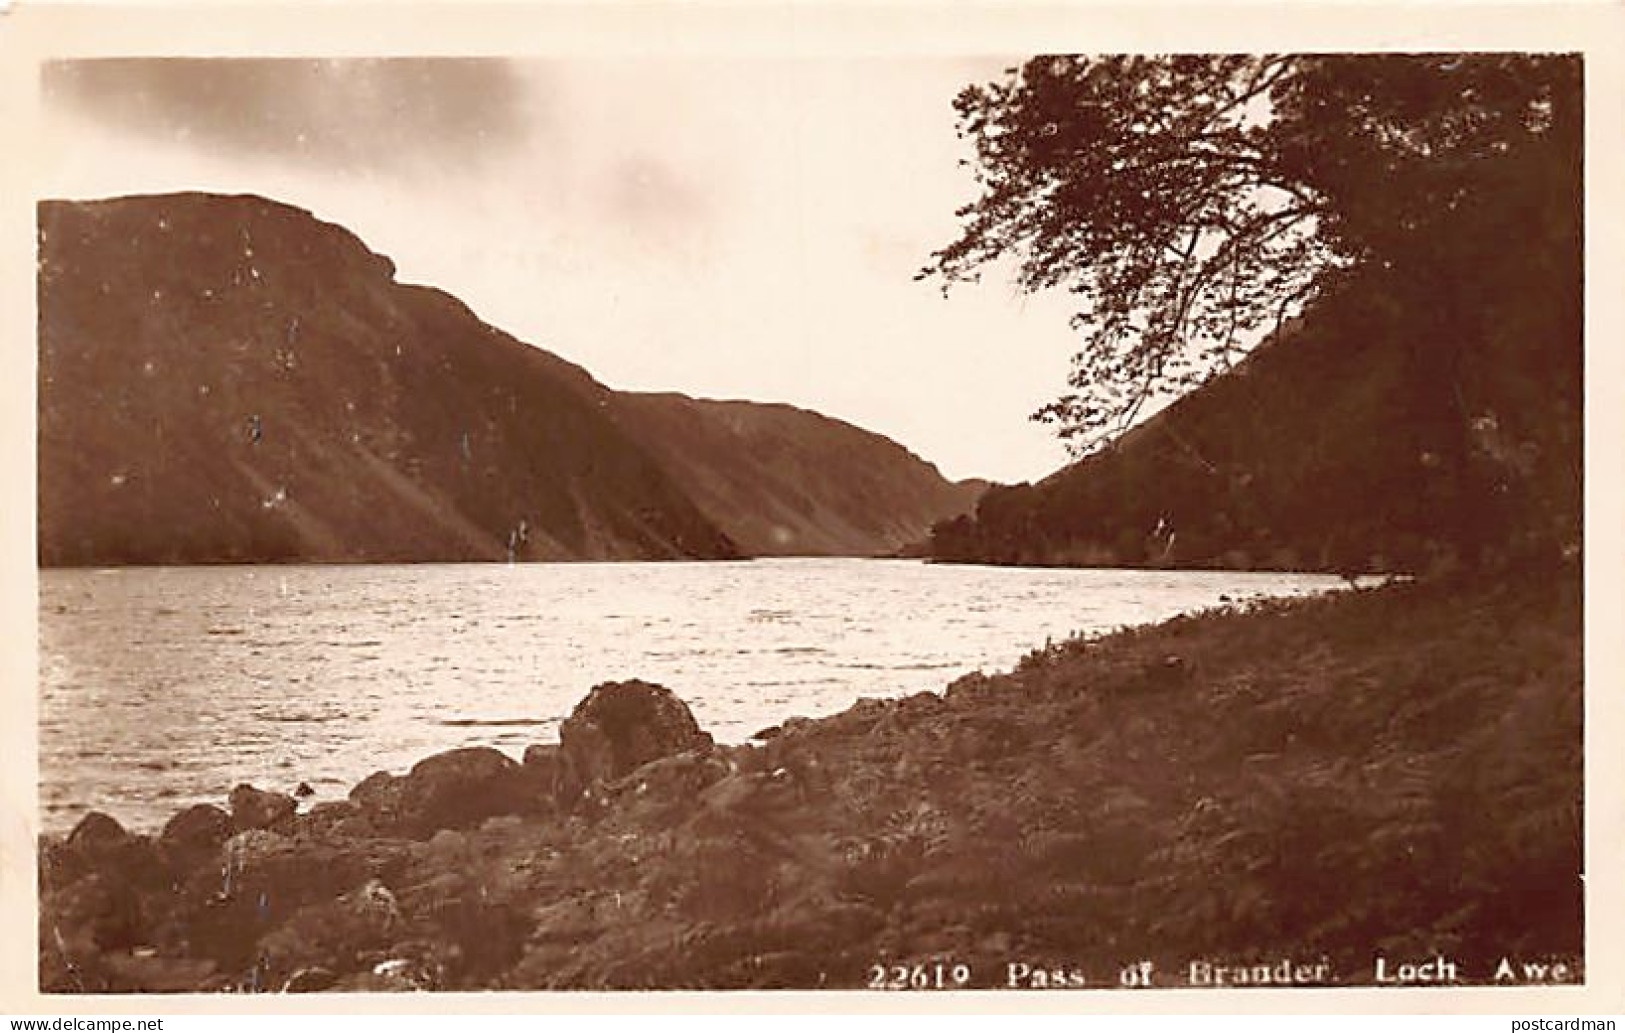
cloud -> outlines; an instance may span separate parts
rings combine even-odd
[[[703,203],[696,185],[685,180],[681,173],[651,155],[636,155],[619,161],[614,167],[605,191],[605,203],[611,215],[644,222],[680,219],[701,207]]]
[[[113,129],[223,157],[260,158],[350,172],[404,172],[429,160],[454,167],[507,153],[547,120],[521,73],[507,60],[451,58],[325,59],[117,58],[47,62],[42,71],[42,91],[47,105],[59,105]]]

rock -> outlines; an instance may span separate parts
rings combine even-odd
[[[898,702],[898,706],[903,713],[916,718],[922,715],[934,714],[944,709],[945,699],[943,695],[932,691],[923,691],[901,698]]]
[[[263,829],[251,829],[233,835],[221,847],[223,888],[221,893],[228,898],[233,894],[233,880],[240,873],[257,869],[268,859],[291,852],[292,844],[288,837]]]
[[[282,829],[290,826],[297,809],[294,799],[290,795],[261,790],[245,783],[239,785],[232,790],[229,797],[232,826],[236,832],[258,829]]]
[[[562,753],[571,770],[584,784],[612,781],[653,760],[693,750],[710,750],[713,737],[701,730],[687,706],[669,690],[655,684],[633,681],[599,684],[581,701],[560,728]]]
[[[801,780],[786,767],[766,771],[734,774],[714,781],[692,795],[698,804],[693,810],[699,827],[714,835],[728,831],[754,839],[772,838],[783,835],[782,820],[793,817],[794,809],[805,795]]]
[[[360,816],[363,809],[352,799],[325,801],[315,805],[302,816],[307,820],[318,823],[328,823]]]
[[[561,763],[560,748],[557,744],[533,744],[527,746],[522,756],[522,765],[527,768],[535,767],[541,770],[552,770],[557,764]]]
[[[580,793],[581,786],[560,746],[555,744],[534,744],[527,747],[523,755],[522,776],[530,791],[533,813],[542,813],[571,804]]]
[[[518,765],[510,758],[492,747],[466,747],[437,754],[418,762],[406,778],[411,789],[468,784],[481,784],[500,780],[514,771]]]
[[[82,855],[93,856],[113,852],[129,843],[132,838],[115,819],[99,811],[92,811],[78,822],[67,838],[67,847]]]
[[[368,821],[361,806],[352,800],[335,800],[317,804],[307,812],[299,816],[297,827],[301,832],[327,836],[367,836],[376,834],[372,824]]]
[[[139,896],[135,888],[114,873],[95,872],[77,881],[41,902],[41,927],[61,934],[68,941],[66,955],[91,951],[124,950],[146,942],[146,924]]]
[[[333,897],[372,878],[388,880],[408,862],[407,844],[378,839],[349,840],[283,836],[264,830],[252,830],[236,835],[222,847],[220,872],[230,896],[265,891],[285,912],[310,901]]]
[[[527,795],[518,764],[498,750],[488,747],[469,747],[438,754],[419,762],[405,778],[401,796],[402,822],[408,834],[421,838],[442,829],[472,828],[493,815],[514,813],[524,808]]]
[[[152,886],[166,881],[165,866],[151,840],[146,837],[129,833],[115,820],[101,812],[90,812],[70,832],[60,851],[53,852],[52,859],[57,870],[51,873],[53,880],[66,884],[86,872],[100,872],[110,874],[122,882],[138,886]]]
[[[701,792],[719,780],[735,773],[735,768],[727,757],[712,753],[685,753],[661,758],[651,762],[616,783],[617,791],[657,797],[677,803],[686,802],[692,805]]]
[[[659,759],[637,769],[608,788],[620,813],[630,821],[661,825],[678,820],[692,812],[707,789],[733,773],[733,767],[726,758],[714,752],[704,754],[689,752]]]
[[[396,877],[407,862],[404,844],[381,839],[325,839],[310,835],[286,836],[266,830],[249,830],[236,835],[221,847],[219,867],[198,868],[184,888],[183,897],[169,916],[170,939],[186,941],[189,955],[212,957],[224,973],[245,972],[261,953],[257,943],[303,908],[332,903],[342,894],[375,878],[387,880]],[[283,967],[254,976],[257,986],[273,990],[297,968],[319,963],[323,959],[292,952]]]
[[[160,843],[170,854],[191,857],[215,852],[233,833],[233,821],[226,812],[210,804],[197,804],[177,813],[166,823],[160,836]]]
[[[338,973],[355,973],[363,967],[366,958],[390,947],[392,940],[404,923],[395,895],[378,879],[369,879],[362,885],[334,899],[304,907],[259,941],[257,955],[272,985],[292,983],[302,970],[323,970],[333,975],[327,985],[337,981]]]
[[[381,828],[387,828],[399,822],[404,792],[404,779],[384,771],[377,771],[349,790],[349,799],[354,802],[372,823]]]
[[[788,718],[778,725],[770,726],[753,734],[750,738],[756,741],[765,742],[785,736],[799,733],[814,727],[812,719],[799,715]]]
[[[404,943],[391,947],[393,956],[408,954],[437,970],[443,986],[449,981],[451,987],[488,986],[520,957],[532,925],[528,914],[534,905],[535,890],[523,881],[504,877],[476,861],[464,861],[458,868],[427,864],[417,871],[436,875],[400,886],[401,909],[411,916],[411,930],[423,939],[415,950],[407,951]]]
[[[491,747],[468,747],[437,754],[417,763],[406,776],[398,777],[379,771],[351,789],[350,797],[373,826],[384,833],[421,839],[431,836],[438,830],[475,827],[491,816],[528,811],[535,792],[515,761]]]
[[[298,799],[304,799],[309,797],[315,795],[315,791],[308,782],[301,781],[294,791],[293,796]]]
[[[814,725],[823,737],[844,737],[865,735],[880,721],[893,712],[894,702],[890,700],[865,697],[858,700],[846,710],[823,720]]]
[[[43,834],[38,840],[39,870],[39,889],[41,893],[48,893],[66,886],[89,873],[90,865],[84,858],[69,848],[64,841]]]
[[[47,994],[79,994],[104,992],[109,989],[109,979],[101,954],[88,944],[79,950],[54,930],[42,927],[38,948],[39,965],[38,984],[41,992]]]
[[[442,829],[437,831],[424,843],[414,850],[414,858],[420,858],[437,867],[457,868],[469,861],[469,838],[463,832],[451,829]]]
[[[351,912],[372,924],[389,931],[401,923],[402,917],[395,895],[381,880],[375,878],[369,880],[360,887],[340,899],[340,903],[347,906]]]

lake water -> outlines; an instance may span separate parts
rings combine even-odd
[[[186,803],[219,801],[239,781],[286,791],[308,781],[320,800],[338,798],[375,769],[404,770],[430,753],[465,745],[492,745],[518,758],[529,743],[557,741],[558,724],[595,683],[639,677],[675,690],[719,741],[738,742],[788,716],[836,713],[863,696],[893,696],[942,687],[965,672],[1004,670],[1047,640],[1156,620],[1232,598],[1323,591],[1340,585],[1336,577],[1303,574],[998,568],[855,559],[786,559],[730,563],[490,564],[147,568],[41,571],[41,798],[45,828],[61,832],[89,809],[105,810],[130,827],[154,829]]]

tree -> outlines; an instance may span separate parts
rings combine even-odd
[[[1040,56],[1008,72],[1004,81],[966,88],[955,101],[961,137],[973,142],[980,198],[960,210],[961,236],[934,255],[920,275],[950,286],[1009,261],[1021,290],[1068,289],[1081,298],[1074,324],[1084,336],[1065,394],[1036,413],[1086,453],[1128,428],[1153,400],[1182,393],[1221,372],[1313,299],[1358,275],[1375,303],[1434,320],[1436,332],[1408,337],[1428,340],[1435,373],[1463,386],[1462,361],[1482,340],[1493,305],[1482,304],[1497,260],[1504,266],[1509,233],[1543,249],[1525,262],[1550,265],[1556,282],[1578,282],[1581,73],[1578,59],[1556,55]],[[1459,389],[1454,424],[1468,426],[1473,402]]]

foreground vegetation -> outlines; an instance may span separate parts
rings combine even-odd
[[[1489,982],[1500,959],[1579,962],[1582,946],[1581,585],[1575,566],[1253,604],[1047,648],[1004,675],[962,677],[943,693],[863,702],[828,720],[790,720],[755,746],[713,746],[669,692],[637,682],[598,687],[564,726],[562,746],[533,747],[521,765],[481,749],[432,757],[404,778],[374,775],[343,800],[294,815],[291,798],[239,789],[231,813],[201,806],[179,814],[160,837],[131,836],[103,816],[89,816],[66,841],[41,843],[41,986],[50,991],[245,989],[864,987],[903,964],[962,986],[1008,986],[1014,963],[1092,986],[1116,985],[1122,966],[1152,960],[1156,985],[1185,986],[1190,964],[1319,963],[1330,983],[1373,983],[1373,961],[1449,957],[1462,981]]]

